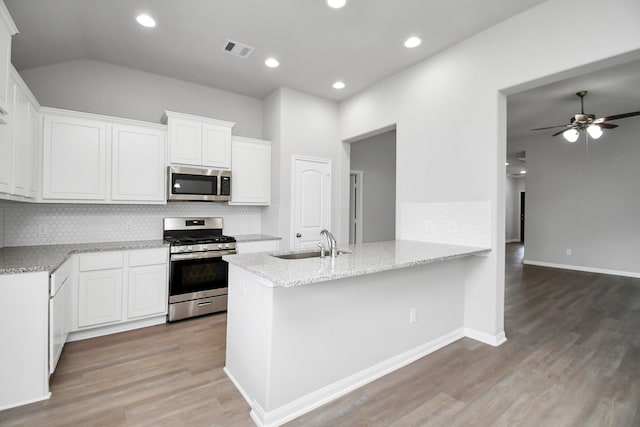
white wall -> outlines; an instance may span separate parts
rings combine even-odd
[[[340,108],[340,136],[343,140],[397,123],[397,202],[400,207],[397,223],[399,238],[430,234],[416,226],[404,227],[412,218],[405,218],[403,204],[422,208],[424,228],[440,223],[441,210],[428,208],[439,203],[451,212],[460,211],[459,219],[484,216],[482,209],[467,211],[473,202],[488,205],[487,224],[490,230],[488,245],[494,250],[486,261],[471,273],[466,284],[465,326],[495,337],[504,329],[504,241],[505,219],[506,94],[563,79],[589,68],[603,67],[620,60],[617,55],[637,56],[640,45],[640,28],[637,24],[640,8],[638,0],[617,0],[607,3],[606,12],[598,15],[598,25],[569,25],[566,16],[574,16],[576,10],[598,10],[602,4],[594,0],[550,0],[515,17],[505,21],[402,72],[341,103]],[[458,221],[452,221],[445,227],[432,227],[453,242],[460,241]],[[577,42],[589,49],[571,49]],[[346,168],[341,172],[347,177],[349,172]],[[343,214],[348,217],[348,207]]]
[[[332,160],[332,201],[331,228],[339,244],[348,244],[348,219],[341,216],[343,204],[348,202],[348,196],[343,200],[343,187],[348,187],[348,174],[345,182],[340,172],[344,167],[348,168],[348,151],[338,138],[338,108],[335,102],[285,88],[281,88],[265,99],[265,138],[273,141],[272,152],[274,178],[272,182],[272,206],[265,208],[263,231],[268,234],[274,234],[282,237],[282,244],[284,249],[291,247],[291,198],[292,176],[291,168],[292,154]]]
[[[350,151],[351,170],[363,171],[362,193],[363,199],[362,226],[363,242],[395,240],[396,204],[396,134],[395,130],[358,141],[351,144]]]
[[[605,130],[605,134],[597,141],[591,140],[587,146],[583,135],[577,143],[569,144],[560,137],[552,138],[547,135],[540,135],[522,138],[509,144],[527,149],[527,176],[525,242],[525,262],[539,262],[618,272],[640,276],[640,222],[637,217],[640,210],[640,199],[637,188],[640,181],[640,146],[638,138],[640,131],[640,119],[629,118],[616,123],[620,126],[614,130]],[[567,256],[566,249],[571,249],[572,254]]]
[[[13,203],[4,205],[4,247],[56,244],[104,242],[162,239],[163,217],[202,216],[222,216],[224,220],[224,233],[232,235],[261,233],[261,207],[231,207],[225,204],[188,202],[176,202],[161,206],[139,205],[89,205]]]
[[[159,123],[165,109],[235,122],[233,133],[242,136],[262,138],[262,101],[257,99],[150,73],[131,69],[93,60],[76,60],[52,65],[24,70],[19,72],[41,105]]]

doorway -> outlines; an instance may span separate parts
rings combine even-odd
[[[350,185],[350,219],[349,223],[350,243],[370,242],[395,240],[396,218],[396,131],[394,126],[350,141],[350,167],[353,172],[360,172],[360,175],[351,174]],[[358,203],[362,205],[358,211]]]

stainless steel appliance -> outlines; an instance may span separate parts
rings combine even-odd
[[[168,176],[168,187],[167,200],[172,201],[229,201],[231,198],[231,171],[223,170],[189,167],[170,166]]]
[[[204,218],[164,218],[164,228],[163,237],[170,245],[169,306],[168,322],[227,310],[227,300],[228,264],[222,260],[222,256],[236,253],[236,247],[235,238],[222,235],[223,219],[219,217],[208,217]]]

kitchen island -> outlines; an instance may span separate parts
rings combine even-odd
[[[489,249],[485,248],[409,241],[390,241],[351,245],[345,253],[335,258],[279,259],[283,252],[225,256],[229,266],[229,282],[226,362],[225,371],[251,406],[251,416],[258,425],[277,426],[418,359],[467,335],[464,322],[465,288],[471,271],[482,263]]]

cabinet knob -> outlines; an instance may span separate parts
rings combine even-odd
[[[303,236],[299,233],[297,233],[296,236],[298,238],[302,237]]]

